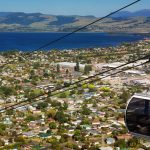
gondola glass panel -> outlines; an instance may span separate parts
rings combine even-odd
[[[137,134],[143,135],[146,136],[150,136],[150,100],[134,97],[133,97],[129,103],[126,111],[126,124],[129,131],[130,132]]]

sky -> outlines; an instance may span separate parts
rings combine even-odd
[[[46,14],[61,15],[83,15],[81,16],[89,15],[93,15],[99,17],[101,17],[124,6],[125,5],[134,1],[135,0],[0,0],[0,12],[19,12],[34,13],[38,12]],[[150,9],[150,0],[141,0],[140,2],[136,4],[125,10],[130,11],[135,11],[143,9]]]

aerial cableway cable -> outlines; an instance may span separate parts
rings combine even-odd
[[[73,34],[81,30],[86,28],[87,27],[100,21],[110,16],[115,14],[120,11],[139,2],[140,1],[142,0],[136,0],[138,1],[134,1],[134,2],[127,5],[107,15],[106,16],[96,20],[91,23],[88,24],[76,30],[61,37],[46,44],[35,50],[36,51],[37,51],[43,48],[53,44]],[[132,61],[130,62],[115,68],[109,70],[105,72],[100,73],[93,76],[91,76],[82,80],[76,82],[69,85],[70,86],[78,84],[81,82],[97,77],[99,75],[101,75],[110,71],[112,71],[116,69],[120,68],[128,64],[130,64],[142,59],[147,59],[148,57],[148,60],[150,56],[148,55],[135,61]],[[9,109],[10,108],[14,109],[13,108],[13,107],[18,105],[29,101],[30,100],[24,100],[26,101],[22,101],[16,104],[6,107],[5,108],[0,110],[0,111],[4,111]],[[60,89],[56,89],[50,92],[53,92],[64,89],[67,87],[65,86]],[[33,98],[31,99],[35,99],[44,95],[44,94]]]
[[[31,98],[27,100],[22,101],[10,106],[6,107],[2,109],[0,109],[0,112],[5,112],[6,110],[10,110],[18,108],[24,106],[28,104],[37,103],[39,101],[41,101],[41,99],[36,101],[31,102],[33,101],[30,100],[35,99],[36,99],[42,96],[45,96],[47,94],[47,97],[49,97],[57,95],[66,92],[64,91],[72,90],[78,88],[78,84],[82,82],[83,81],[91,79],[104,74],[106,73],[110,73],[108,72],[113,71],[117,69],[122,68],[122,67],[136,62],[137,61],[132,61],[131,63],[127,63],[123,65],[120,65],[120,67],[117,67],[104,72],[101,72],[95,76],[95,75],[79,81],[72,84],[73,85],[77,85],[74,87],[69,88],[65,87],[58,89],[56,89],[52,91],[50,91],[50,96],[49,93],[46,93],[39,95],[35,97]],[[145,56],[145,59],[149,59],[146,62],[130,67],[126,69],[121,70],[117,72],[113,73],[95,80],[88,81],[85,83],[82,84],[88,84],[88,83],[97,81],[113,75],[117,75],[116,74],[124,72],[126,70],[128,70],[142,65],[146,64],[150,62],[150,55]],[[52,94],[52,93],[57,91],[60,90],[64,90],[59,92]],[[24,105],[19,106],[21,105],[20,104],[22,104]],[[25,104],[22,103],[27,103]],[[15,107],[16,106],[18,107]]]
[[[45,44],[40,47],[34,50],[36,51],[40,50],[53,44],[58,42],[59,41],[64,39],[69,36],[82,30],[92,25],[105,19],[123,10],[141,1],[142,0],[137,0],[133,2],[115,11],[110,13],[107,15],[101,18],[97,19],[94,21],[82,27],[75,30],[74,31],[64,35],[54,40],[49,42],[50,43]]]
[[[127,55],[138,54],[136,52],[128,53],[117,53],[119,52],[116,53],[112,51],[112,52],[104,54],[100,54],[88,56],[86,56],[86,58],[89,57],[96,57],[94,56],[99,57],[112,56],[118,56]],[[0,69],[3,69],[5,66],[10,65],[14,63],[14,61],[9,61],[11,62],[8,62],[4,64],[3,63],[0,67]],[[141,52],[140,56],[145,55],[147,55],[142,53]],[[70,57],[75,57],[73,56],[67,56]],[[102,52],[104,51],[99,51]],[[27,59],[26,57],[25,59]],[[30,61],[29,59],[28,61]],[[25,61],[25,60],[24,59],[24,61]]]
[[[63,36],[59,37],[59,38],[49,42],[50,43],[47,43],[32,51],[37,51],[41,50],[41,49],[51,45],[60,41],[71,35],[80,31],[92,25],[105,19],[121,11],[122,10],[123,10],[141,1],[142,0],[137,0],[133,2],[115,11],[111,13],[110,13],[107,15],[92,22],[82,27],[77,29],[78,30],[74,30],[74,31],[67,34]],[[6,65],[9,64],[9,63],[6,63]],[[0,66],[1,67],[3,67],[3,64],[2,66]],[[13,62],[9,62],[11,63]],[[5,63],[4,65],[5,66]]]

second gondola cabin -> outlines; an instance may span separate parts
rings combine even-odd
[[[130,133],[131,133],[136,136],[141,136],[150,138],[150,95],[148,94],[136,94],[131,97],[127,104],[126,111],[125,119],[126,125]]]

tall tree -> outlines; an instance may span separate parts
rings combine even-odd
[[[60,66],[61,65],[57,64],[57,73],[60,73]]]
[[[89,74],[90,71],[92,71],[92,66],[90,65],[85,65],[84,70],[84,74]]]
[[[75,71],[79,72],[80,71],[80,67],[78,59],[76,62]]]
[[[67,68],[66,70],[66,75],[70,74],[69,73],[69,70]]]

